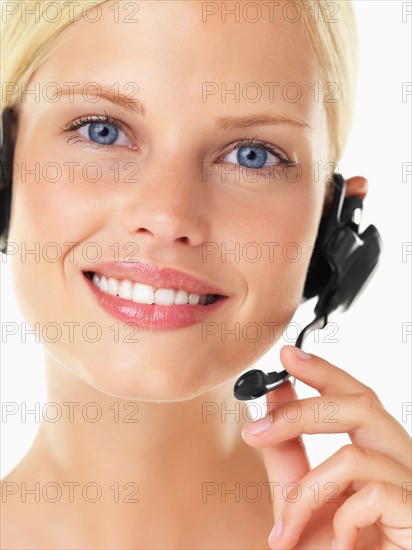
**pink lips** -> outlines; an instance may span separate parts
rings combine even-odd
[[[124,323],[132,323],[144,329],[174,329],[183,328],[203,321],[224,304],[228,299],[219,288],[211,284],[174,269],[168,268],[157,268],[148,264],[124,262],[93,264],[93,272],[118,279],[128,279],[132,281],[150,285],[156,288],[167,288],[178,289],[182,288],[189,292],[199,294],[220,294],[218,301],[205,305],[180,305],[162,306],[155,304],[141,304],[101,292],[85,275],[84,280],[93,293],[99,305],[115,318]]]
[[[224,296],[225,292],[208,282],[189,275],[176,269],[168,268],[158,268],[152,265],[146,263],[140,262],[103,262],[92,264],[90,271],[109,277],[120,279],[126,279],[159,288],[184,289],[189,292],[199,294],[218,294]]]

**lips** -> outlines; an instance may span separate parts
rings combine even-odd
[[[159,268],[150,264],[140,262],[102,262],[94,264],[84,271],[84,273],[91,272],[118,279],[127,279],[134,283],[140,283],[153,286],[156,289],[162,288],[183,289],[188,292],[201,295],[204,294],[215,294],[224,297],[228,297],[223,290],[211,283],[173,268]]]
[[[113,317],[125,323],[132,324],[144,329],[177,329],[182,328],[205,321],[226,303],[229,297],[218,287],[208,282],[172,268],[157,268],[149,264],[124,262],[93,264],[93,271],[88,270],[83,272],[84,279],[97,302],[103,309]],[[165,305],[136,303],[130,300],[104,293],[96,287],[90,276],[93,272],[104,276],[152,286],[156,289],[182,289],[194,294],[215,294],[216,300],[209,304]]]

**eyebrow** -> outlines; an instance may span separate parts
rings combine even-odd
[[[283,124],[303,128],[311,128],[311,126],[304,121],[296,117],[287,116],[279,114],[273,114],[264,112],[252,115],[236,116],[225,116],[217,119],[215,125],[216,129],[229,130],[248,127],[252,126],[275,125]],[[128,111],[132,112],[144,117],[147,111],[143,104],[137,99],[106,86],[93,82],[100,88],[98,92],[96,87],[88,86],[92,83],[85,83],[74,87],[69,90],[63,90],[61,95],[83,95],[84,88],[88,85],[87,95],[99,97],[123,108]]]
[[[87,92],[87,96],[93,96],[108,100],[110,102],[127,110],[138,114],[143,117],[146,113],[146,110],[142,103],[137,99],[109,87],[101,85],[95,82],[86,83],[74,86],[68,90],[63,89],[61,95],[84,95],[84,90],[86,86],[88,87]]]
[[[216,126],[221,129],[228,130],[260,125],[272,125],[285,124],[300,127],[306,127],[310,128],[310,126],[304,121],[294,117],[290,117],[278,114],[262,113],[258,114],[235,117],[221,117],[216,122]]]

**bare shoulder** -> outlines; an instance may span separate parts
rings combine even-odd
[[[48,514],[43,505],[36,496],[36,488],[33,482],[20,481],[17,475],[13,472],[0,481],[1,498],[0,517],[0,549],[5,550],[28,550],[41,548],[45,550],[57,549],[54,534],[43,527],[46,525],[53,524],[55,519],[52,514]]]
[[[69,547],[75,550],[75,548],[84,550],[85,546],[75,541],[73,536],[68,533],[67,528],[57,513],[49,513],[42,505],[37,510],[35,506],[24,503],[15,503],[7,502],[1,504],[0,533],[0,548],[3,550],[37,550],[40,548],[43,550],[65,550]]]
[[[195,491],[191,518],[181,518],[182,526],[182,544],[175,546],[182,548],[240,549],[259,550],[268,548],[267,540],[273,525],[273,505],[264,465],[257,453],[242,452],[231,461],[231,469],[215,476],[218,493],[205,501],[199,498],[199,493]],[[94,516],[85,532],[81,530],[79,515],[72,508],[68,509],[63,502],[51,504],[40,498],[37,502],[33,495],[23,498],[22,483],[26,483],[28,488],[34,488],[35,480],[43,479],[40,473],[33,475],[33,470],[14,471],[1,481],[2,500],[1,505],[1,548],[5,550],[28,550],[42,548],[42,550],[104,548],[104,538],[102,533],[93,532],[92,524],[98,525],[99,514],[97,509],[93,509]],[[157,540],[151,538],[150,534],[142,532],[142,540],[130,540],[130,548],[160,548]],[[158,522],[157,510],[150,510],[139,519],[146,525]],[[188,533],[188,523],[193,526],[193,532]],[[103,544],[95,544],[95,537]]]
[[[0,481],[0,488],[2,497],[0,511],[0,547],[5,550],[23,549],[28,548],[25,544],[23,531],[22,526],[24,524],[26,528],[26,522],[31,520],[26,515],[24,511],[17,501],[12,498],[12,492],[15,488],[15,482],[11,482],[6,479]]]
[[[73,533],[68,530],[63,521],[59,521],[57,517],[53,517],[41,505],[38,510],[33,506],[26,507],[26,504],[9,501],[1,504],[1,542],[0,547],[4,550],[33,550],[41,548],[45,550],[63,550],[69,547],[75,549],[96,548],[96,546],[86,544],[75,539]],[[181,548],[198,548],[235,549],[262,550],[268,548],[267,540],[273,525],[273,513],[271,507],[264,498],[262,502],[231,506],[226,504],[218,510],[208,512],[209,517],[208,526],[214,525],[213,529],[205,530],[200,540],[197,534],[197,542],[201,546],[194,546],[182,545]],[[145,539],[144,545],[131,546],[131,548],[151,548],[150,543]],[[52,525],[60,525],[59,533],[53,532]],[[151,541],[154,548],[158,547],[155,541]],[[47,525],[48,529],[43,528]]]

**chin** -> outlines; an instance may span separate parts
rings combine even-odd
[[[125,340],[113,341],[113,333],[106,326],[102,338],[95,343],[87,343],[79,338],[72,344],[67,341],[59,341],[58,348],[48,349],[60,365],[66,367],[72,378],[66,382],[61,375],[55,377],[55,384],[74,398],[93,401],[99,400],[99,396],[93,395],[94,390],[100,392],[102,401],[106,396],[112,399],[130,401],[165,402],[177,402],[190,400],[203,396],[208,400],[213,390],[218,390],[229,397],[233,397],[233,390],[231,386],[245,369],[252,368],[254,363],[274,344],[281,334],[276,331],[274,341],[268,341],[265,337],[254,343],[246,342],[242,340],[238,343],[223,339],[219,334],[202,343],[201,327],[197,326],[189,329],[155,334],[143,331],[137,333],[138,341],[132,342]],[[58,368],[56,364],[51,364],[52,371]],[[219,389],[224,383],[228,386]]]
[[[228,380],[229,376],[222,365],[217,365],[215,361],[199,357],[187,357],[180,353],[172,354],[171,349],[167,355],[153,353],[130,357],[102,355],[99,359],[97,354],[77,364],[70,369],[72,373],[92,388],[107,396],[118,399],[133,401],[164,402],[179,402],[193,399],[207,393]],[[83,388],[82,393],[87,393],[87,388]]]

